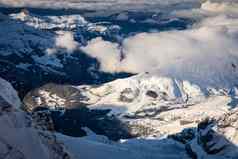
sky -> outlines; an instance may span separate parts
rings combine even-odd
[[[162,6],[169,5],[177,3],[185,3],[183,2],[189,3],[187,2],[193,3],[197,3],[201,0],[0,0],[0,4],[5,6],[16,7],[22,7],[51,8],[64,8],[85,9],[96,9],[94,10],[101,9],[106,9],[111,8],[116,9],[114,8],[120,9],[131,8],[145,8],[149,6],[151,7],[154,6]]]

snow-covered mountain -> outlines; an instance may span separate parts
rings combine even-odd
[[[152,30],[157,28],[164,29],[170,29],[174,28],[181,29],[186,28],[187,24],[190,20],[180,19],[176,19],[172,20],[164,18],[157,22],[155,20],[159,18],[152,13],[148,14],[142,13],[125,12],[122,14],[117,14],[104,18],[97,17],[87,20],[82,16],[78,14],[68,15],[68,14],[59,16],[57,15],[37,14],[38,12],[33,9],[24,9],[17,13],[1,14],[0,51],[1,61],[0,61],[2,77],[8,79],[21,94],[21,98],[26,92],[49,82],[80,84],[95,84],[110,81],[119,77],[129,77],[128,73],[118,73],[114,74],[102,72],[99,61],[86,53],[82,47],[86,46],[91,40],[100,36],[104,39],[116,42],[121,43],[124,38],[136,33]],[[154,23],[146,22],[146,18],[154,16]],[[129,19],[121,19],[124,13]]]
[[[21,92],[21,98],[28,91],[43,84],[50,82],[65,83],[96,83],[110,80],[118,76],[120,77],[127,76],[122,74],[115,75],[104,73],[98,70],[99,65],[97,61],[83,53],[79,48],[82,45],[86,42],[88,38],[101,34],[106,34],[101,28],[105,28],[109,31],[111,27],[104,27],[98,24],[89,23],[79,15],[57,17],[55,16],[45,17],[34,15],[24,10],[18,14],[5,15],[1,13],[0,30],[1,28],[0,37],[0,58],[1,76],[9,80],[17,90]],[[84,73],[84,77],[80,75]]]
[[[0,144],[1,152],[0,154],[2,158],[18,158],[29,159],[33,157],[38,158],[81,158],[93,159],[102,158],[108,159],[111,158],[119,158],[124,157],[129,159],[142,158],[140,159],[155,158],[195,158],[236,158],[238,151],[236,146],[237,140],[236,136],[237,132],[237,110],[235,109],[226,113],[218,118],[213,120],[205,120],[199,124],[197,128],[186,129],[182,132],[168,136],[168,138],[155,138],[155,137],[136,139],[122,140],[118,143],[110,141],[106,138],[95,134],[89,130],[86,130],[88,136],[83,138],[74,138],[56,133],[55,135],[47,126],[44,130],[45,126],[49,124],[50,118],[45,118],[42,112],[35,113],[32,117],[28,115],[19,109],[21,104],[16,92],[9,83],[1,79],[1,99],[1,113],[0,120],[2,124]]]
[[[238,45],[238,2],[234,0],[225,1],[221,0],[200,1],[188,0],[171,0],[167,1],[157,0],[121,1],[117,0],[75,1],[18,1],[0,0],[1,9],[0,20],[0,76],[10,82],[12,85],[0,78],[0,159],[15,158],[30,159],[34,158],[95,159],[156,159],[179,158],[211,159],[219,158],[223,159],[238,158],[238,113],[237,109],[238,101]],[[27,8],[5,8],[14,6]],[[13,87],[18,91],[21,101]]]
[[[72,86],[47,85],[35,90],[27,95],[24,100],[28,110],[32,110],[38,107],[47,106],[51,109],[60,109],[63,105],[67,109],[78,108],[86,106],[92,109],[96,109],[111,110],[109,114],[114,115],[130,125],[134,135],[155,136],[162,136],[177,133],[186,128],[195,127],[200,122],[208,118],[218,118],[227,113],[234,107],[236,106],[236,93],[237,88],[227,89],[208,88],[207,90],[202,89],[199,85],[192,84],[187,81],[181,81],[149,74],[145,74],[125,79],[121,79],[98,86],[84,86],[84,85],[76,87]],[[139,127],[143,128],[141,131]]]
[[[0,158],[3,159],[20,159],[18,158],[25,159],[36,158],[43,159],[41,158],[50,159],[65,159],[70,157],[67,152],[64,148],[59,141],[56,141],[56,136],[52,133],[44,130],[43,127],[37,127],[37,122],[33,119],[25,112],[19,109],[22,105],[22,104],[16,92],[11,85],[6,81],[0,78],[0,84],[1,88],[0,93],[0,122],[1,126],[0,135]],[[39,120],[42,117],[38,116]]]
[[[61,134],[57,134],[57,138],[65,144],[66,148],[69,152],[83,157],[92,159],[101,158],[118,158],[125,157],[129,159],[140,158],[144,159],[151,158],[196,158],[236,158],[238,154],[237,146],[237,108],[233,108],[237,105],[235,90],[216,90],[215,88],[204,92],[197,86],[188,83],[184,84],[149,74],[145,74],[134,77],[118,80],[98,86],[66,86],[50,84],[35,90],[27,95],[24,100],[26,107],[30,110],[47,106],[50,110],[59,111],[59,117],[56,117],[54,113],[51,115],[53,119],[61,120],[52,122],[58,126],[58,131],[69,135],[69,132],[78,132],[79,127],[86,131],[87,136],[82,138],[69,137]],[[102,136],[97,135],[83,127],[87,127],[98,133],[112,139],[115,134],[112,128],[116,127],[115,131],[120,132],[115,139],[119,137],[124,138],[127,133],[138,138],[130,138],[117,142],[113,142]],[[123,127],[117,126],[118,124],[111,125],[107,117],[113,118],[115,117],[121,121],[123,125],[127,127],[127,132],[123,131]],[[89,116],[85,115],[85,111],[81,109],[86,106],[92,110]],[[98,116],[94,113],[95,109],[99,112],[105,110],[106,116],[102,114]],[[75,126],[68,123],[68,127],[63,124],[74,120]],[[86,149],[90,149],[92,153],[87,152]],[[99,125],[103,130],[97,129]],[[103,126],[99,123],[104,121]],[[87,116],[85,120],[82,116]]]

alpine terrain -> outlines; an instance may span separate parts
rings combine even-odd
[[[0,159],[132,159],[238,159],[238,0],[232,0],[85,0],[0,0]]]

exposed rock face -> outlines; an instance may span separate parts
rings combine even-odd
[[[0,83],[1,87],[0,92],[0,123],[1,127],[0,132],[0,158],[3,159],[33,159],[31,158],[38,159],[67,159],[70,157],[65,151],[63,146],[57,141],[55,135],[48,131],[44,131],[44,129],[40,129],[40,124],[36,128],[37,123],[34,123],[34,120],[24,112],[19,109],[21,104],[16,92],[9,83],[2,79],[0,79]]]
[[[234,146],[238,144],[237,136],[238,134],[238,109],[235,109],[228,113],[218,119],[206,120],[198,125],[198,136],[197,140],[199,144],[203,147],[204,151],[208,153],[209,154],[217,154],[221,155],[226,154],[227,157],[234,157],[234,156],[238,157],[238,150],[236,146]]]
[[[25,96],[24,101],[27,111],[31,111],[38,107],[46,107],[52,109],[53,109],[68,108],[66,109],[81,107],[86,105],[80,101],[87,100],[87,97],[83,96],[81,93],[81,91],[74,87],[69,85],[68,85],[47,84],[43,86],[30,92]]]
[[[158,96],[158,95],[155,91],[149,90],[146,92],[146,95],[152,98],[157,98]]]
[[[33,118],[36,124],[36,127],[40,129],[54,131],[59,132],[66,135],[76,137],[82,137],[88,135],[84,128],[88,128],[97,134],[103,135],[107,137],[111,140],[116,141],[120,139],[130,138],[134,137],[130,133],[129,129],[126,124],[122,122],[114,116],[110,116],[106,115],[111,111],[109,110],[91,110],[85,107],[75,109],[66,109],[63,111],[51,110],[47,110],[47,108],[41,108],[35,109],[32,113]]]
[[[215,119],[206,119],[198,124],[197,128],[187,129],[182,132],[175,135],[171,135],[170,137],[186,145],[187,152],[191,157],[196,159],[207,158],[217,158],[221,157],[222,159],[231,158],[238,158],[238,149],[236,145],[238,144],[237,137],[238,113],[237,109],[230,112],[219,118]]]
[[[119,100],[122,102],[129,103],[131,103],[138,97],[139,93],[139,89],[138,89],[135,91],[130,88],[125,88],[121,93]]]
[[[237,108],[235,109],[221,117],[222,118],[219,118],[217,125],[217,131],[235,144],[238,144],[238,110]]]
[[[219,93],[214,90],[208,96],[198,87],[183,84],[183,83],[174,82],[172,79],[159,77],[148,74],[144,75],[142,74],[130,78],[113,81],[102,85],[92,86],[86,85],[76,86],[48,84],[29,93],[24,99],[27,110],[33,111],[32,110],[38,107],[44,107],[56,110],[58,109],[67,110],[67,118],[72,115],[76,116],[76,120],[80,122],[83,119],[74,114],[81,114],[83,117],[86,114],[92,114],[88,117],[91,121],[95,121],[93,127],[91,124],[91,128],[95,127],[99,122],[100,117],[94,114],[93,109],[106,110],[111,110],[106,116],[113,116],[129,126],[130,134],[137,136],[145,136],[143,137],[153,136],[160,137],[164,135],[169,135],[178,133],[188,128],[195,127],[202,121],[208,117],[214,118],[218,118],[229,112],[229,103],[233,100],[230,96]],[[80,112],[86,107],[87,107],[93,111]],[[72,122],[75,119],[71,117],[70,118]],[[102,119],[106,122],[106,117]],[[193,99],[189,97],[193,95]],[[84,126],[88,126],[87,124],[83,124]],[[74,134],[73,136],[78,136]]]
[[[31,116],[34,122],[33,123],[35,128],[43,130],[53,131],[55,130],[53,121],[51,116],[51,112],[47,110],[40,110],[32,112]]]
[[[237,142],[238,109],[230,107],[230,103],[235,102],[234,97],[222,92],[220,93],[215,90],[206,96],[199,88],[189,87],[189,92],[187,86],[181,85],[176,85],[168,79],[154,78],[143,78],[137,76],[126,79],[118,80],[98,86],[89,86],[85,85],[79,86],[67,86],[66,91],[68,93],[63,93],[66,86],[51,85],[51,89],[44,87],[38,89],[38,92],[43,90],[51,93],[51,95],[46,96],[40,93],[36,94],[40,98],[45,100],[44,104],[36,106],[43,106],[45,110],[54,101],[55,105],[50,106],[51,109],[57,110],[56,104],[64,111],[51,111],[50,115],[53,121],[55,130],[66,135],[77,137],[85,136],[86,134],[83,128],[87,127],[97,134],[104,135],[113,140],[123,139],[138,136],[144,138],[152,137],[159,138],[163,136],[169,136],[169,138],[164,138],[166,142],[171,139],[175,142],[178,142],[186,148],[186,152],[190,157],[198,159],[207,159],[219,157],[224,158],[237,158]],[[72,107],[67,104],[72,98],[78,102],[73,102],[77,107]],[[34,94],[25,98],[26,103],[34,99]],[[188,97],[195,93],[193,98]],[[56,101],[56,96],[60,97]],[[29,104],[30,106],[35,104]]]
[[[131,138],[132,136],[129,131],[125,123],[121,122],[116,116],[110,116],[106,115],[111,111],[109,110],[90,110],[84,102],[87,102],[88,98],[82,94],[83,90],[80,90],[72,86],[66,85],[49,84],[34,90],[28,93],[24,100],[26,110],[30,111],[35,122],[37,127],[43,128],[45,130],[55,130],[66,135],[77,137],[81,137],[87,135],[83,128],[87,127],[94,131],[95,133],[107,136],[110,140],[118,140],[124,138]]]

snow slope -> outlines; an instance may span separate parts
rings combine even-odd
[[[235,87],[231,89],[217,89],[213,87],[205,87],[188,82],[166,77],[157,76],[154,74],[142,74],[131,78],[117,80],[97,87],[91,86],[79,86],[77,87],[85,98],[80,101],[86,104],[91,108],[96,109],[111,109],[111,113],[120,117],[134,126],[135,132],[139,125],[146,127],[150,132],[143,135],[158,135],[158,136],[171,134],[179,132],[185,128],[194,127],[201,121],[209,117],[216,118],[228,112],[231,108],[236,106],[237,104],[234,99],[236,98],[237,94],[235,93],[237,88]],[[235,94],[231,94],[232,91]]]
[[[129,126],[132,133],[141,137],[139,138],[123,140],[119,143],[115,143],[101,137],[90,134],[87,137],[78,139],[61,135],[57,135],[58,139],[66,144],[66,149],[73,154],[81,154],[78,157],[93,159],[102,158],[126,158],[131,159],[168,158],[174,159],[177,158],[192,158],[195,156],[200,159],[204,158],[211,159],[222,158],[220,159],[233,158],[237,158],[238,154],[237,143],[238,145],[237,134],[237,107],[237,94],[233,94],[229,95],[230,90],[211,88],[205,92],[198,86],[187,83],[183,85],[168,78],[158,77],[153,74],[143,74],[131,78],[118,80],[99,86],[78,86],[78,88],[87,100],[80,100],[86,103],[90,109],[111,109],[111,114],[115,115]],[[87,152],[86,149],[90,149],[92,153]]]
[[[0,158],[5,159],[9,158],[10,159],[33,159],[31,158],[40,159],[58,159],[63,158],[67,156],[67,154],[64,150],[63,146],[58,143],[55,139],[54,135],[50,132],[44,131],[38,128],[38,129],[34,126],[34,122],[31,117],[21,110],[20,109],[21,103],[19,98],[16,93],[16,92],[8,82],[0,78],[0,84],[1,88],[0,93],[0,123],[1,127],[0,132]]]
[[[11,84],[1,78],[0,79],[0,88],[1,88],[0,92],[1,100],[3,100],[8,103],[5,103],[15,107],[17,109],[19,109],[21,106],[21,102],[19,98],[17,93],[11,85]]]
[[[122,122],[129,126],[132,134],[146,137],[151,136],[155,136],[159,137],[166,135],[174,134],[180,132],[185,128],[196,127],[198,123],[208,118],[214,118],[216,119],[227,113],[237,106],[237,88],[233,87],[229,89],[225,88],[208,87],[201,85],[197,85],[186,81],[165,77],[158,76],[154,74],[147,73],[124,79],[120,79],[101,85],[62,86],[58,85],[43,86],[29,93],[24,100],[27,109],[31,110],[37,107],[46,106],[52,109],[63,108],[67,109],[74,108],[78,108],[86,106],[91,109],[96,109],[111,110],[108,115],[114,115],[119,118]]]
[[[46,103],[52,109],[59,107],[67,109],[66,104],[81,104],[91,109],[109,109],[110,113],[106,115],[115,117],[128,126],[131,134],[140,137],[128,140],[122,140],[117,143],[110,141],[104,137],[98,136],[90,136],[83,138],[75,138],[43,131],[43,135],[29,123],[27,114],[17,109],[21,104],[14,91],[7,92],[13,88],[3,82],[3,88],[0,94],[5,103],[18,107],[9,111],[8,107],[1,106],[0,123],[4,127],[0,131],[0,147],[6,155],[11,151],[7,145],[13,145],[14,149],[10,155],[19,155],[31,159],[35,155],[40,158],[64,158],[64,147],[72,158],[94,159],[101,158],[109,159],[114,158],[142,159],[167,158],[207,158],[237,158],[237,128],[238,122],[237,107],[238,103],[237,90],[238,43],[237,3],[229,1],[208,1],[199,5],[200,1],[185,0],[181,1],[176,0],[164,1],[118,1],[92,1],[74,2],[69,1],[56,3],[53,7],[58,7],[65,3],[69,9],[74,4],[76,9],[79,5],[85,9],[97,8],[99,10],[109,6],[119,5],[114,10],[129,9],[133,6],[137,9],[162,7],[175,10],[164,16],[170,18],[188,18],[194,20],[194,24],[186,30],[159,31],[132,35],[118,43],[98,37],[88,42],[86,47],[75,42],[73,32],[67,32],[82,26],[97,32],[105,32],[105,27],[97,27],[92,23],[88,22],[80,15],[58,17],[54,16],[38,16],[30,14],[26,11],[19,14],[12,14],[9,20],[7,16],[1,15],[0,35],[1,53],[6,56],[18,54],[18,56],[29,55],[33,61],[41,66],[51,66],[58,68],[63,68],[62,61],[57,58],[56,51],[66,51],[71,54],[78,49],[97,59],[101,64],[101,70],[109,73],[126,71],[139,74],[129,78],[116,80],[105,84],[95,85],[67,86],[69,89],[73,88],[78,90],[66,91],[70,95],[62,93],[61,89],[47,89],[43,87],[36,90],[36,96],[28,96],[39,105]],[[8,1],[0,1],[6,5],[38,7],[49,7],[48,2],[31,1],[24,1],[12,3]],[[21,63],[17,66],[24,69],[28,67],[27,63]],[[41,50],[37,52],[31,46],[36,46]],[[121,15],[118,20],[129,18]],[[63,142],[63,147],[59,146],[58,141]],[[75,99],[79,100],[76,102],[69,102]],[[61,31],[51,31],[57,28]],[[49,135],[50,140],[44,137]],[[55,149],[60,151],[56,154]],[[39,149],[35,149],[39,145]]]
[[[189,158],[186,153],[185,148],[183,145],[175,141],[171,140],[166,141],[153,139],[149,140],[138,139],[122,142],[124,143],[116,143],[112,144],[104,143],[83,138],[79,139],[65,136],[58,134],[57,137],[59,140],[65,144],[66,148],[71,154],[76,154],[75,159],[79,158],[88,159],[102,159],[100,158],[109,159],[119,159],[123,158],[130,159],[148,159],[152,158],[167,159],[181,159],[179,158],[187,159]]]
[[[194,158],[203,159],[201,158],[212,159],[222,159],[237,158],[238,154],[237,143],[237,131],[234,130],[237,128],[237,109],[236,109],[222,116],[214,122],[214,120],[205,120],[198,124],[197,128],[189,129],[185,129],[177,134],[170,136],[167,138],[149,138],[139,139],[121,140],[120,143],[114,143],[109,141],[101,136],[90,133],[89,136],[79,139],[57,134],[57,139],[64,143],[67,149],[70,153],[75,155],[75,158],[95,159],[102,158],[108,159],[113,158],[143,159],[160,158],[158,159]]]

